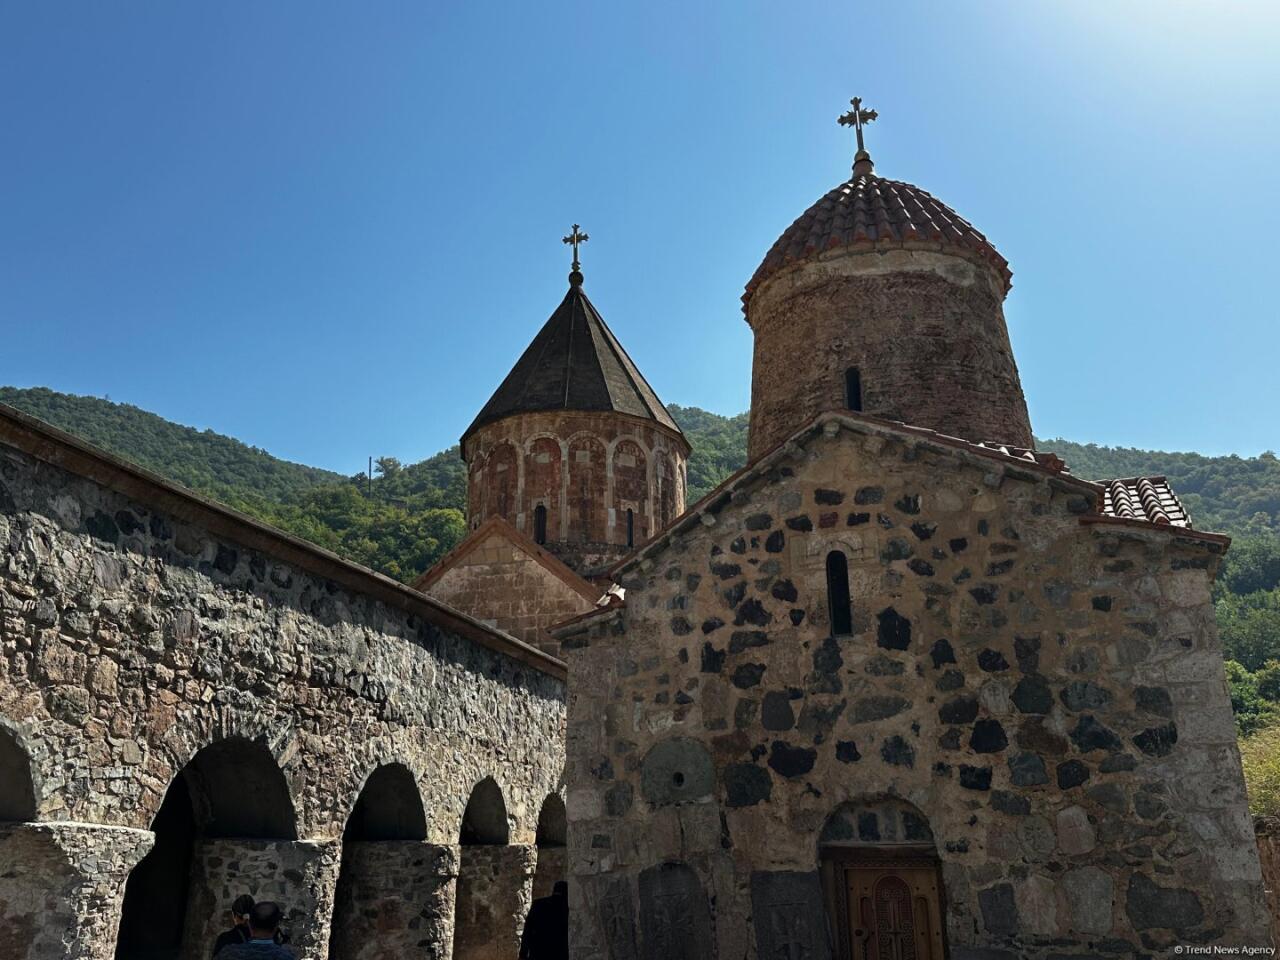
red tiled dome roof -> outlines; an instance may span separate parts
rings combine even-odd
[[[889,248],[946,249],[988,263],[1003,277],[1006,293],[1011,286],[1011,272],[1005,259],[984,236],[956,212],[920,188],[905,182],[890,180],[868,173],[860,173],[833,189],[793,222],[774,244],[747,285],[743,298],[744,308],[756,288],[785,265],[807,259],[839,246],[862,247],[868,250]]]

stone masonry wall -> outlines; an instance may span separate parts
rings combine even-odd
[[[455,903],[455,879],[458,872],[458,848],[403,841],[347,842],[343,849],[343,862],[330,945],[330,960],[402,960],[411,956],[429,960],[451,960]]]
[[[247,893],[257,901],[277,901],[285,911],[284,928],[292,933],[291,944],[304,953],[321,952],[321,946],[327,944],[328,924],[323,921],[331,915],[342,844],[338,841],[300,842],[216,839],[198,842],[192,861],[191,882],[182,960],[205,960],[209,946],[225,928],[227,912],[237,896]]]
[[[974,441],[996,441],[1024,447],[1033,445],[1027,410],[1003,314],[1004,280],[990,268],[955,256],[916,250],[856,253],[841,249],[817,260],[800,263],[772,277],[753,294],[747,313],[754,337],[749,460],[761,456],[823,411],[845,409],[845,370],[854,366],[860,370],[864,412]]]
[[[464,454],[468,464],[468,523],[473,530],[492,516],[502,516],[527,536],[534,537],[534,511],[539,504],[547,509],[547,548],[580,573],[607,565],[628,554],[626,520],[628,509],[633,513],[633,541],[638,546],[685,509],[687,443],[679,436],[649,421],[614,413],[550,412],[511,416],[482,427],[468,438]]]
[[[622,570],[626,609],[576,633],[559,632],[571,665],[568,800],[573,948],[577,957],[656,956],[676,929],[679,942],[707,942],[703,957],[773,957],[779,929],[821,958],[827,950],[817,866],[823,826],[844,806],[903,801],[927,820],[915,833],[936,839],[952,960],[1042,960],[1069,955],[1147,956],[1179,943],[1266,945],[1267,921],[1209,590],[1220,548],[1147,527],[1083,524],[1090,491],[1063,481],[842,418],[766,465],[754,487],[746,483],[685,521],[669,547]],[[824,562],[833,549],[847,556],[854,627],[848,636],[831,636]],[[830,842],[878,841],[883,828],[855,818],[860,835],[832,820]]]
[[[339,837],[362,785],[376,766],[398,761],[414,773],[426,815],[428,841],[456,845],[464,807],[475,783],[491,775],[502,789],[513,843],[532,843],[541,804],[562,780],[563,680],[515,656],[438,625],[427,601],[401,597],[401,588],[360,572],[341,575],[370,586],[367,593],[328,579],[285,557],[306,556],[310,548],[282,543],[247,522],[217,514],[218,535],[193,520],[212,515],[200,502],[161,490],[149,495],[172,505],[164,510],[116,492],[107,485],[150,483],[65,441],[28,431],[20,417],[6,414],[0,426],[0,468],[0,721],[30,757],[39,821],[76,824],[82,855],[67,868],[88,878],[66,881],[94,894],[74,903],[79,940],[52,926],[42,933],[65,943],[51,950],[32,945],[30,956],[111,956],[125,878],[150,843],[148,829],[170,784],[201,747],[236,736],[263,746],[283,773],[299,837],[326,865],[326,875],[286,869],[285,905],[315,910],[306,956],[324,956]],[[0,880],[0,929],[22,929],[37,894],[5,895]],[[25,450],[101,472],[101,483],[37,459]],[[236,890],[230,880],[214,899]],[[209,883],[219,883],[209,860]]]
[[[494,845],[469,845],[460,850],[453,960],[511,960],[518,955],[524,922],[532,902],[532,887],[536,861],[535,849],[522,846]]]
[[[558,656],[558,647],[545,632],[548,626],[582,614],[593,608],[594,602],[553,574],[534,557],[496,530],[423,589],[428,594],[516,637]]]

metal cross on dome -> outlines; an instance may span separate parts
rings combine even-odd
[[[573,248],[573,255],[572,270],[576,272],[580,270],[579,255],[579,250],[580,244],[589,240],[589,235],[580,232],[580,225],[576,223],[572,225],[572,233],[568,236],[562,237],[562,242],[566,244],[571,244]]]
[[[839,124],[845,126],[854,126],[856,134],[858,153],[865,153],[863,134],[863,125],[876,120],[878,115],[875,110],[862,108],[862,99],[856,96],[850,102],[853,109],[840,116],[837,120]]]

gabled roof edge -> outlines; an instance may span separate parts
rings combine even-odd
[[[1012,474],[1022,471],[1040,476],[1049,482],[1090,495],[1096,511],[1079,517],[1082,523],[1115,523],[1168,533],[1177,537],[1219,545],[1230,542],[1230,538],[1185,527],[1161,525],[1105,516],[1100,513],[1104,491],[1101,483],[1082,479],[1032,460],[1022,459],[970,441],[938,433],[929,429],[849,411],[823,411],[786,439],[730,476],[673,520],[651,539],[608,569],[606,574],[615,578],[664,549],[672,537],[697,524],[714,525],[714,518],[736,490],[785,459],[789,459],[791,450],[814,434],[834,427],[835,433],[844,428],[866,434],[876,433],[922,444],[934,443],[958,455],[1000,464]]]
[[[603,591],[584,578],[553,554],[543,548],[504,518],[495,515],[472,531],[449,552],[434,565],[412,582],[411,587],[426,593],[427,589],[478,547],[483,540],[494,532],[499,532],[534,559],[549,572],[577,592],[588,602],[594,604],[601,598]]]

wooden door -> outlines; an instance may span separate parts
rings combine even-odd
[[[943,960],[940,901],[936,869],[928,867],[898,867],[887,865],[846,868],[847,915],[850,919],[850,956],[855,960]]]
[[[824,852],[822,871],[829,920],[838,960],[944,960],[942,898],[937,862],[934,858],[865,850]]]

